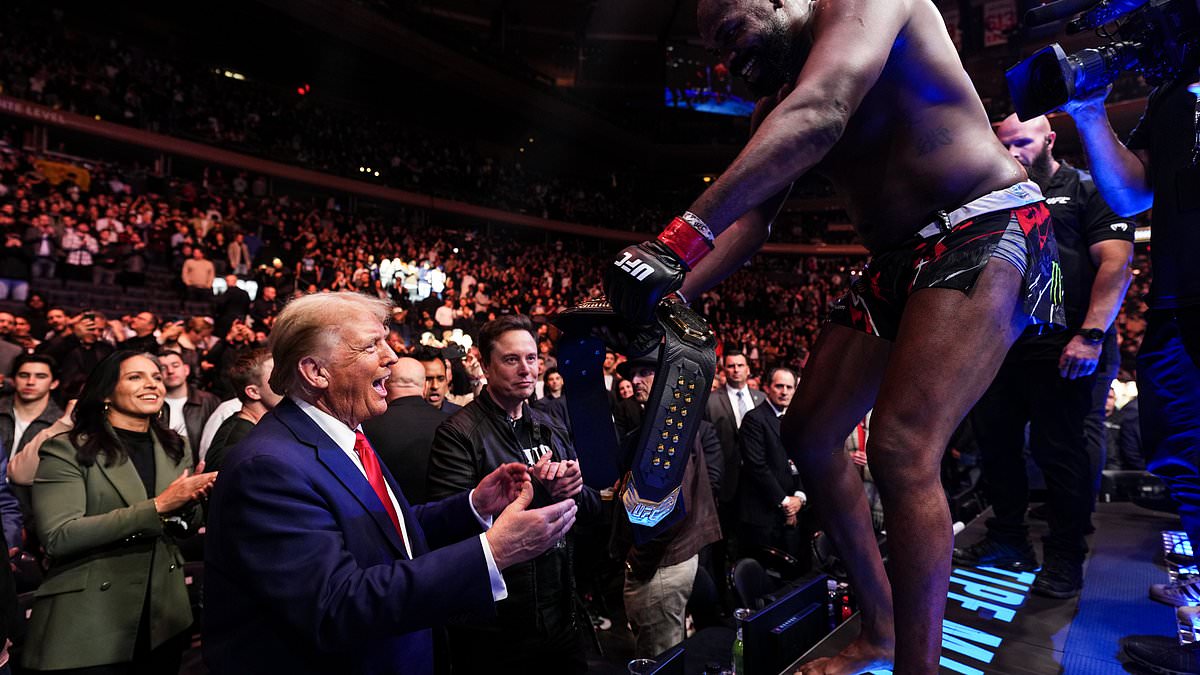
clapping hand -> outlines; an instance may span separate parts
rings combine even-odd
[[[559,462],[551,461],[552,452],[546,452],[531,469],[534,478],[547,489],[551,496],[555,501],[567,498],[572,498],[581,492],[583,483],[581,471],[577,460],[567,460]]]
[[[518,462],[514,462],[501,465],[482,479],[475,489],[471,497],[472,505],[481,517],[496,517],[520,495],[525,485],[530,483],[529,471],[525,465]]]
[[[154,498],[155,506],[159,514],[169,514],[180,510],[207,495],[217,476],[217,472],[204,473],[204,463],[202,460],[197,466],[194,475],[190,470],[186,470],[178,477],[160,494]]]
[[[577,508],[574,500],[566,499],[542,508],[526,510],[533,499],[533,488],[529,482],[522,482],[520,494],[501,513],[493,526],[485,534],[497,568],[503,570],[513,565],[531,560],[553,546],[564,537],[574,524]]]

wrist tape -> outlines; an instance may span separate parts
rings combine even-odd
[[[701,218],[690,212],[686,212],[681,216],[674,218],[671,222],[657,238],[677,255],[689,271],[710,251],[714,248],[714,237],[711,231]]]

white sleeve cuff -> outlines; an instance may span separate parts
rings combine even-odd
[[[473,488],[468,495],[468,505],[473,515],[486,532],[492,525],[494,519],[490,516],[485,518],[476,511],[471,498],[475,490]]]
[[[496,566],[488,540],[484,532],[479,535],[489,575],[491,589],[494,601],[498,602],[507,598],[508,594],[506,585],[502,575]]]
[[[801,499],[802,502],[807,503],[807,497],[805,492],[801,491],[796,491],[793,495]]]

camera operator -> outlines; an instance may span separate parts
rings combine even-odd
[[[1142,436],[1151,471],[1163,478],[1179,507],[1183,526],[1192,542],[1200,542],[1200,277],[1194,268],[1200,261],[1200,169],[1197,165],[1197,101],[1188,86],[1198,78],[1194,62],[1182,75],[1154,89],[1140,122],[1123,145],[1107,120],[1103,95],[1069,103],[1063,108],[1075,121],[1100,192],[1117,213],[1130,216],[1154,206],[1152,260],[1153,275],[1145,333],[1137,361]],[[1146,635],[1126,639],[1125,651],[1137,661],[1161,668],[1168,658],[1177,671],[1178,658],[1185,657],[1192,665],[1186,672],[1200,672],[1198,646],[1163,644]],[[1191,604],[1200,593],[1200,576],[1183,583],[1151,586],[1151,597],[1170,604]]]

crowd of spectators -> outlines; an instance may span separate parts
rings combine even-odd
[[[247,178],[239,174],[229,181],[215,169],[199,181],[153,179],[93,163],[90,192],[68,182],[54,186],[36,166],[37,156],[14,148],[9,137],[6,152],[0,154],[0,227],[12,244],[0,252],[0,299],[27,300],[30,284],[44,296],[70,281],[85,281],[95,286],[139,286],[150,268],[172,270],[179,299],[208,301],[229,274],[260,289],[249,309],[250,324],[262,339],[280,305],[293,295],[321,290],[357,290],[392,299],[402,311],[396,334],[410,348],[427,332],[440,342],[443,330],[459,328],[468,334],[488,316],[525,312],[541,326],[557,309],[599,294],[603,247],[584,240],[547,241],[534,235],[436,227],[425,223],[420,211],[393,210],[385,215],[359,216],[283,196],[259,197],[243,192],[234,184]],[[744,270],[702,300],[723,339],[744,349],[760,369],[778,365],[800,366],[823,312],[855,273],[851,259],[787,258],[768,258]],[[180,308],[159,313],[185,319]],[[230,324],[217,320],[222,337]]]
[[[329,173],[537,216],[626,229],[661,225],[668,213],[683,208],[701,187],[694,176],[648,178],[595,170],[578,175],[540,173],[523,164],[515,148],[506,156],[482,150],[469,140],[443,135],[396,119],[394,110],[383,114],[314,93],[299,97],[293,89],[258,80],[226,77],[220,62],[178,63],[113,36],[82,32],[69,13],[37,3],[17,2],[0,7],[0,26],[7,47],[0,56],[0,92],[41,104],[165,134],[175,135]],[[262,186],[246,182],[240,189],[254,194]]]
[[[1131,268],[1133,279],[1124,301],[1116,322],[1121,353],[1121,361],[1122,379],[1130,380],[1135,369],[1135,358],[1145,332],[1146,324],[1145,314],[1148,308],[1145,299],[1149,291],[1151,279],[1149,253],[1139,253],[1135,257]]]

